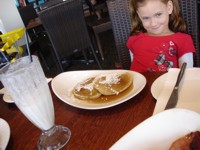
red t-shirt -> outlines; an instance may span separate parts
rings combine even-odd
[[[170,68],[178,68],[178,59],[183,55],[190,52],[195,52],[194,44],[190,35],[178,32],[168,36],[153,36],[142,33],[141,33],[137,35],[130,36],[127,42],[127,46],[131,51],[134,55],[133,57],[133,61],[131,65],[131,70],[139,72],[152,71],[166,71]]]

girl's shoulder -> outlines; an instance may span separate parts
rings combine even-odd
[[[154,36],[146,34],[141,32],[142,33],[135,34],[129,37],[130,38],[134,40],[141,38],[164,38],[179,37],[190,37],[190,35],[185,33],[179,32],[174,33],[169,35],[163,36]]]
[[[189,40],[191,40],[191,36],[189,34],[178,32],[168,35],[164,36],[154,36],[143,33],[141,33],[135,34],[129,37],[127,43],[127,44],[132,43],[139,41],[154,41],[157,40],[155,41],[159,40],[160,41],[165,40],[169,40],[176,39],[178,41],[183,42]]]
[[[138,33],[140,34],[136,34],[129,36],[126,44],[129,49],[131,49],[132,44],[133,44],[139,39],[141,39],[142,38],[144,34],[142,33]],[[141,40],[139,40],[139,41],[140,41]]]
[[[192,37],[190,35],[185,33],[179,32],[175,33],[174,32],[173,36],[182,37],[187,37],[185,38]]]
[[[144,38],[145,36],[145,34],[141,32],[141,33],[136,34],[129,36],[128,41],[132,41],[132,42],[137,40],[141,38]]]
[[[172,39],[178,42],[184,43],[187,42],[192,42],[192,38],[190,34],[179,32],[175,33],[174,33],[171,38]]]

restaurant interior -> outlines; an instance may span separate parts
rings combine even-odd
[[[54,76],[61,72],[66,71],[77,70],[112,69],[119,69],[117,68],[129,69],[130,63],[130,57],[126,47],[126,42],[130,32],[131,24],[130,17],[124,12],[117,11],[111,8],[108,8],[105,0],[103,0],[99,3],[94,6],[87,0],[81,0],[82,6],[82,10],[84,14],[84,18],[95,53],[96,59],[91,50],[86,51],[86,56],[80,48],[72,48],[75,52],[70,53],[56,54],[59,48],[55,48],[52,39],[49,35],[44,26],[44,19],[42,25],[41,20],[41,13],[45,8],[58,3],[62,2],[62,0],[13,0],[24,26],[28,32],[28,36],[29,46],[32,54],[38,55],[40,59],[44,70],[47,76]],[[188,29],[190,34],[192,35],[197,52],[194,59],[195,59],[194,66],[200,66],[199,57],[199,37],[197,33],[199,30],[199,19],[197,13],[196,15],[192,12],[183,11],[183,15],[185,19],[188,24]],[[121,12],[123,20],[126,24],[121,23],[117,22],[115,17],[119,17]],[[195,10],[199,13],[199,9],[200,1],[195,1],[197,5]],[[98,19],[96,13],[97,11],[101,13],[101,19]],[[183,1],[182,9],[185,9],[184,3],[188,3]],[[119,14],[113,16],[112,12]],[[127,19],[124,18],[123,15],[127,15]],[[23,46],[26,50],[25,42]],[[61,63],[57,60],[62,59]],[[64,66],[62,68],[61,64],[62,62]]]
[[[168,150],[174,141],[183,137],[190,135],[200,142],[200,100],[199,102],[200,74],[200,20],[199,16],[200,12],[200,0],[179,0],[181,12],[187,24],[187,29],[193,40],[196,51],[194,58],[194,68],[173,68],[168,72],[143,72],[141,73],[130,71],[131,57],[126,44],[132,25],[130,14],[129,5],[130,0],[99,0],[95,5],[89,0],[0,0],[0,68],[10,64],[20,58],[26,58],[23,56],[29,56],[31,62],[36,59],[30,55],[38,56],[44,75],[40,80],[39,74],[40,70],[33,71],[33,75],[38,76],[37,84],[45,82],[50,90],[45,94],[45,89],[41,95],[37,92],[33,98],[34,103],[30,103],[24,99],[25,104],[18,102],[18,99],[10,96],[6,88],[7,84],[4,88],[2,83],[7,81],[2,79],[7,74],[0,73],[0,80],[2,80],[0,92],[0,150],[46,149],[41,146],[43,143],[46,146],[50,143],[49,149],[54,149],[52,145],[56,145],[55,149],[66,149],[75,150],[79,149],[120,150],[138,149],[143,150]],[[116,92],[113,88],[110,92],[115,92],[115,95],[98,92],[99,97],[95,98],[82,97],[76,93],[82,87],[92,79],[96,82],[101,79],[106,75],[111,80],[116,81],[118,76],[126,74],[125,79],[131,84],[124,91]],[[179,96],[170,108],[166,107],[176,83]],[[13,83],[10,83],[10,87],[14,87],[18,81],[22,83],[37,80],[32,77],[23,80],[17,77],[21,72],[15,75],[13,72]],[[19,89],[14,90],[18,95],[20,100],[20,95],[26,95],[26,92],[18,92],[21,90],[30,90],[19,86]],[[89,83],[88,89],[91,90],[91,84],[95,90],[100,91],[98,86]],[[5,11],[5,7],[9,7],[10,11],[7,17],[1,11]],[[53,133],[47,139],[43,138],[49,131]],[[42,103],[36,103],[40,97],[46,100]],[[61,130],[67,132],[66,136],[61,138]],[[55,134],[60,137],[53,140],[49,138]],[[50,94],[49,101],[45,99],[45,96]],[[199,146],[196,141],[191,144]],[[102,87],[106,92],[107,87]],[[35,82],[33,88],[37,87]],[[34,113],[38,115],[34,117]]]
[[[117,53],[114,39],[110,20],[107,7],[106,6],[106,2],[100,3],[94,7],[89,3],[85,1],[80,1],[82,2],[84,17],[89,33],[92,38],[95,51],[96,54],[101,67],[98,66],[94,57],[91,53],[91,51],[86,51],[86,56],[89,58],[86,58],[80,50],[71,54],[70,55],[66,54],[65,62],[63,71],[82,70],[87,70],[110,69],[120,68],[118,55]],[[45,0],[38,0],[40,1],[32,0],[24,0],[26,1],[15,0],[15,5],[16,5],[25,27],[26,27],[28,34],[30,38],[30,43],[29,45],[31,53],[38,55],[38,53],[42,65],[45,72],[46,76],[53,77],[59,73],[60,73],[60,69],[58,65],[56,65],[57,61],[53,52],[54,51],[50,40],[40,20],[38,24],[37,20],[40,12],[43,8],[48,2]],[[101,16],[102,16],[101,20],[98,20],[94,12],[93,12],[95,8],[101,11]],[[62,2],[58,0],[57,3]],[[87,63],[85,59],[88,59]],[[55,2],[55,0],[52,1]]]

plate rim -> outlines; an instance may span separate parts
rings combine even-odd
[[[169,72],[169,71],[161,75],[157,78],[155,79],[151,86],[151,90],[150,88],[152,96],[157,100],[160,93],[154,91],[157,91],[155,90],[155,86],[157,85],[160,80],[161,82],[164,81],[164,80],[167,76]],[[187,72],[186,73],[192,72],[195,71],[199,73],[200,73],[200,68],[196,67],[191,67],[193,68],[187,68],[186,70]],[[177,70],[181,70],[178,68],[172,68],[170,69]],[[158,90],[161,91],[162,91],[163,85],[162,88],[160,88],[162,86],[158,87],[161,89]],[[185,78],[186,81],[189,80]]]
[[[57,75],[57,76],[52,79],[51,86],[54,93],[59,99],[60,100],[69,105],[77,108],[89,110],[93,110],[104,109],[116,106],[117,105],[118,105],[127,101],[141,92],[144,88],[147,82],[146,77],[140,73],[134,71],[128,70],[85,70],[83,71],[72,71],[64,72],[60,74]],[[114,71],[122,71],[126,72],[127,71],[133,73],[131,74],[136,74],[140,76],[143,80],[144,84],[142,85],[141,89],[137,91],[134,95],[130,97],[125,99],[126,100],[119,101],[113,104],[114,103],[104,106],[106,105],[91,107],[90,105],[89,107],[83,106],[79,106],[75,104],[71,103],[68,101],[61,99],[63,98],[59,96],[55,90],[55,79],[56,81],[58,77],[64,74],[71,73],[79,73],[77,72],[85,73],[83,72],[89,73],[91,72],[92,73],[96,72],[96,74],[99,73],[109,72],[113,72]]]
[[[156,92],[153,92],[157,90],[154,90],[156,85],[159,81],[160,79],[161,81],[163,77],[164,79],[166,75],[167,77],[167,73],[169,72],[165,73],[154,80],[154,81],[151,86],[151,93],[153,97],[157,100],[157,99],[159,95],[160,94],[156,95]],[[162,89],[159,90],[162,91]]]
[[[136,133],[137,135],[138,130],[140,130],[145,127],[148,128],[147,125],[147,123],[151,123],[151,125],[153,120],[154,122],[158,120],[160,121],[161,116],[167,116],[168,120],[170,118],[176,120],[178,118],[184,120],[185,118],[184,119],[179,116],[183,116],[187,113],[187,121],[192,115],[193,117],[194,118],[200,117],[200,114],[194,111],[188,109],[182,108],[172,108],[174,109],[169,109],[161,112],[155,115],[148,118],[133,128],[127,132],[112,145],[111,146],[109,149],[110,150],[118,150],[125,149],[128,147],[124,147],[127,146],[128,142],[130,143],[130,142],[132,135]],[[186,127],[188,125],[189,124],[184,124],[182,125],[185,126],[184,130],[185,128],[186,131],[186,128],[187,128],[188,131],[191,132],[199,130],[200,132],[200,128],[199,126],[195,125],[190,125],[193,126],[193,129]],[[180,131],[176,133],[178,135],[176,135],[177,137],[173,139],[177,139],[187,134],[183,133],[183,132],[179,133]],[[200,124],[200,119],[198,119],[198,125]],[[169,129],[174,123],[173,121],[170,126]],[[169,113],[171,115],[172,117],[169,117]],[[180,124],[179,121],[181,120],[178,120],[178,124]],[[180,126],[180,130],[183,130],[181,127]],[[173,141],[175,140],[171,140],[171,144]],[[125,145],[125,146],[121,146],[121,145]],[[190,124],[192,123],[190,122],[189,122]],[[126,142],[126,143],[123,142],[127,141]],[[150,150],[149,148],[148,150]],[[181,114],[182,112],[182,115]],[[197,129],[194,129],[195,128]]]
[[[3,137],[7,139],[3,140],[5,142],[3,143],[2,144],[0,140],[0,148],[4,148],[3,149],[7,147],[10,137],[10,127],[7,121],[2,118],[0,118],[0,126],[1,126],[5,127],[2,129],[1,127],[0,131],[5,130],[3,131],[8,130],[5,132],[0,132],[0,137]]]

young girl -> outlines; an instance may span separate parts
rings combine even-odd
[[[138,72],[153,71],[166,71],[170,68],[176,68],[181,67],[183,62],[187,62],[187,67],[193,67],[193,54],[195,50],[192,39],[190,35],[186,34],[186,25],[180,13],[179,8],[178,0],[130,0],[130,7],[133,24],[131,35],[127,42],[127,46],[133,55],[133,61],[130,69]]]

